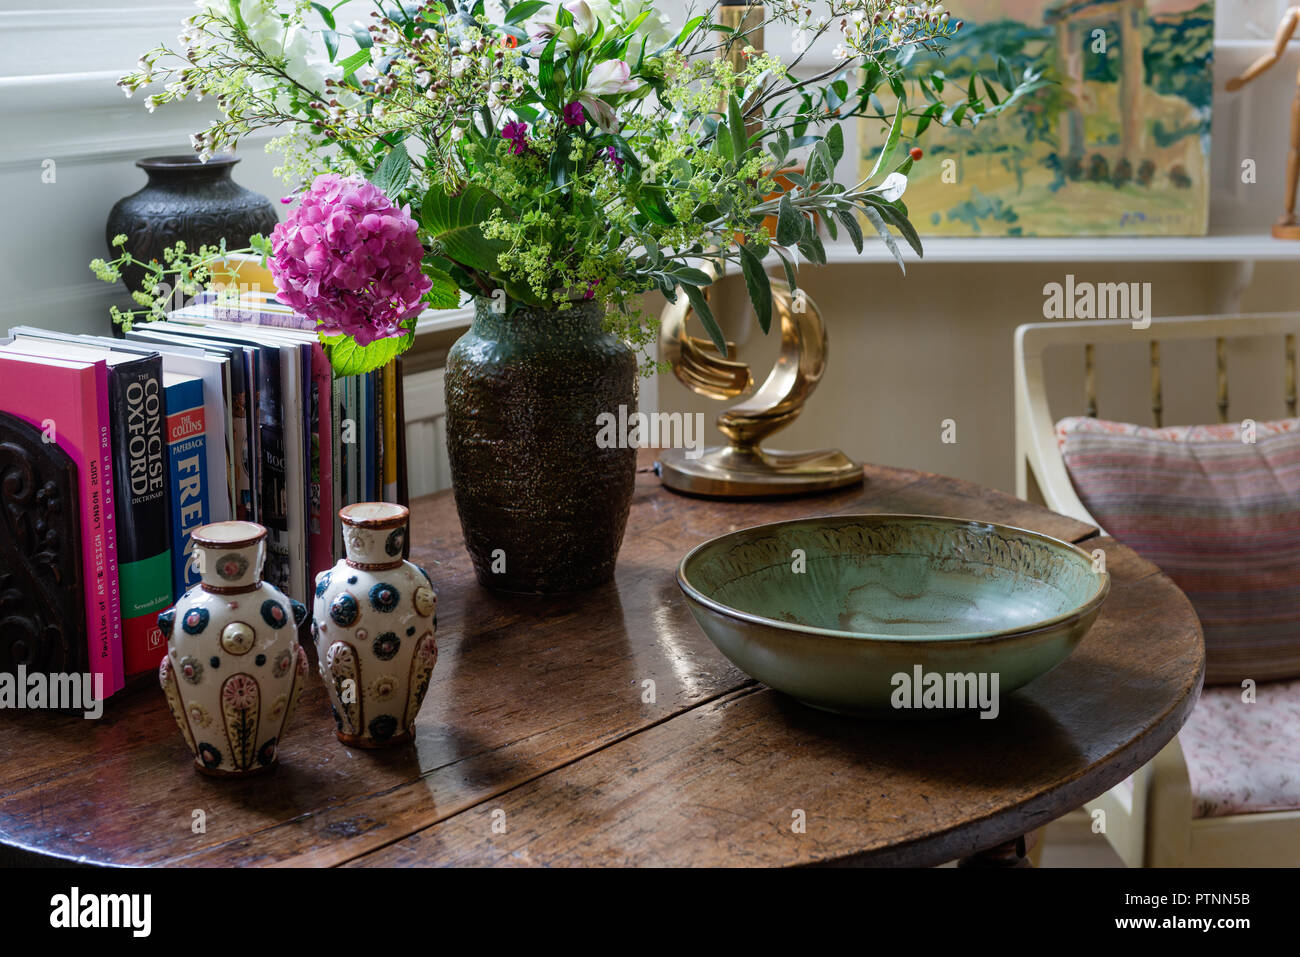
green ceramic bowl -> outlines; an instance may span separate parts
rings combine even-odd
[[[845,515],[802,519],[747,528],[705,542],[684,556],[676,576],[693,614],[711,641],[745,673],[810,705],[834,712],[912,717],[967,709],[996,714],[997,699],[1063,662],[1093,623],[1109,590],[1109,575],[1095,570],[1091,555],[1068,543],[1028,530],[953,518],[904,515]]]

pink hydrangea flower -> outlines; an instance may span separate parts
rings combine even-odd
[[[408,207],[397,208],[379,188],[360,178],[326,174],[317,177],[297,208],[272,232],[271,270],[282,301],[326,328],[352,336],[361,345],[403,333],[400,322],[421,312],[422,299],[433,283],[420,271],[424,251]]]

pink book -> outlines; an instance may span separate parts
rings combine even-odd
[[[105,698],[123,688],[124,680],[113,488],[113,475],[107,365],[104,361],[84,362],[23,355],[14,351],[0,352],[0,408],[42,430],[53,428],[54,439],[77,465],[86,611],[88,655],[92,674],[101,674]]]

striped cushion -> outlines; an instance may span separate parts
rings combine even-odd
[[[1254,443],[1243,441],[1240,424],[1156,429],[1087,418],[1067,418],[1056,425],[1061,452],[1080,499],[1106,531],[1158,565],[1186,592],[1202,621],[1207,651],[1206,684],[1300,677],[1300,418],[1257,424]]]

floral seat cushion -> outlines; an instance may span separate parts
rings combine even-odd
[[[1262,683],[1300,677],[1300,419],[1253,423],[1247,432],[1238,424],[1157,429],[1090,418],[1067,418],[1056,425],[1062,457],[1081,501],[1107,532],[1159,566],[1186,593],[1201,620],[1206,646],[1206,684],[1238,684],[1246,678]]]
[[[1179,736],[1194,797],[1194,815],[1199,818],[1300,809],[1300,680],[1259,684],[1255,689],[1256,700],[1252,703],[1243,702],[1243,689],[1229,687],[1206,688]]]

